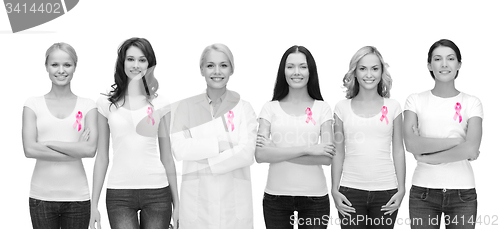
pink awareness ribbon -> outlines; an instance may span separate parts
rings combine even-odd
[[[382,114],[381,118],[380,119],[381,123],[383,120],[384,119],[386,120],[386,124],[388,124],[388,120],[387,116],[388,110],[386,106],[383,106],[381,110]]]
[[[81,111],[77,111],[79,112],[76,115],[76,120],[73,126],[73,128],[76,128],[78,125],[78,131],[82,130],[81,129],[81,122],[83,115]]]
[[[305,112],[307,115],[306,123],[309,123],[310,120],[315,126],[316,123],[314,119],[312,117],[312,112],[310,108],[308,107]]]
[[[234,122],[233,124],[234,113],[231,111],[229,111],[227,117],[228,118],[227,122],[227,126],[231,126],[231,131],[234,131]]]
[[[149,123],[150,118],[152,121],[152,125],[156,124],[155,123],[155,121],[152,115],[153,115],[153,111],[151,107],[148,107],[148,112],[147,110],[148,117],[147,121],[148,125]]]
[[[462,108],[461,104],[457,102],[455,106],[455,114],[453,119],[456,120],[457,116],[459,117],[459,123],[461,123],[462,119],[462,117],[460,113],[460,112]]]

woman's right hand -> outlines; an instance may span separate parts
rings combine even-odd
[[[87,142],[89,138],[90,134],[90,129],[86,128],[85,128],[83,132],[81,134],[79,138],[78,142]]]
[[[100,213],[97,208],[93,208],[92,206],[91,212],[90,221],[89,225],[91,229],[101,229],[101,218]],[[97,227],[95,227],[95,225],[97,222]]]
[[[355,208],[351,207],[352,205],[348,199],[341,193],[337,190],[332,190],[332,197],[335,203],[335,205],[337,209],[344,217],[346,216],[350,216],[349,212],[352,213],[356,213]]]
[[[307,147],[306,151],[308,155],[317,156],[327,156],[331,158],[333,158],[333,155],[334,157],[336,152],[335,149],[335,145],[334,147],[333,143],[320,143],[322,144],[318,144],[311,146]]]

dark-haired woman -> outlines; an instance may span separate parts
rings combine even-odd
[[[461,64],[461,54],[459,48],[450,40],[443,39],[434,43],[430,48],[428,53],[427,66],[435,83],[434,89],[410,95],[406,102],[404,114],[404,138],[407,150],[413,154],[418,162],[413,176],[409,199],[410,216],[413,228],[439,228],[442,217],[447,228],[474,228],[477,211],[477,199],[474,176],[470,161],[477,159],[482,136],[482,123],[483,113],[481,101],[477,98],[456,89],[455,83]]]
[[[279,67],[272,101],[265,104],[259,116],[259,126],[255,159],[260,163],[270,163],[267,182],[263,202],[264,219],[267,228],[292,228],[295,223],[301,228],[326,228],[328,224],[330,208],[327,185],[322,166],[331,164],[335,151],[332,141],[332,113],[328,104],[324,102],[320,92],[318,77],[315,61],[309,50],[302,46],[293,46],[288,49],[282,57]],[[294,211],[298,211],[298,217],[294,217]]]
[[[98,148],[94,169],[92,201],[91,227],[95,229],[95,222],[100,229],[100,215],[98,209],[98,202],[109,162],[109,140],[111,134],[114,155],[107,186],[106,203],[109,221],[112,228],[168,228],[172,214],[176,227],[178,215],[178,197],[175,165],[170,150],[170,143],[168,135],[168,103],[166,99],[157,95],[158,83],[153,74],[153,70],[156,65],[156,58],[150,42],[143,38],[132,38],[125,41],[118,50],[118,56],[115,69],[115,83],[111,92],[97,100],[99,133]],[[140,217],[137,216],[140,209]]]
[[[55,43],[46,51],[45,66],[52,84],[50,92],[43,96],[29,98],[24,105],[22,135],[25,157],[36,159],[36,164],[32,176],[29,203],[32,224],[34,229],[87,229],[90,217],[90,196],[86,174],[82,162],[82,158],[90,158],[95,155],[97,139],[97,114],[94,101],[77,96],[71,91],[71,83],[77,64],[77,56],[74,48],[65,43]]]

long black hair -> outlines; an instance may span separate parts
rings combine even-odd
[[[107,95],[110,102],[118,108],[117,102],[123,98],[122,106],[125,102],[125,94],[127,90],[128,84],[128,78],[125,72],[124,67],[124,63],[126,59],[126,51],[132,46],[139,48],[145,56],[148,62],[148,69],[146,75],[142,79],[144,87],[148,100],[150,100],[157,96],[156,92],[159,86],[157,79],[154,77],[153,70],[157,63],[154,51],[150,43],[147,39],[134,37],[126,40],[118,49],[118,56],[116,61],[114,79],[115,83],[111,87],[114,89],[109,93]]]
[[[323,100],[320,90],[317,69],[315,61],[312,55],[309,50],[302,46],[295,45],[286,50],[281,59],[277,75],[272,101],[280,101],[288,95],[289,91],[289,86],[286,80],[285,71],[286,64],[286,60],[291,53],[303,53],[306,57],[308,67],[309,75],[309,79],[307,85],[307,90],[310,97],[316,100]]]

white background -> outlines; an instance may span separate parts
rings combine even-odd
[[[0,228],[31,228],[28,204],[29,184],[35,161],[24,157],[21,137],[22,111],[24,102],[28,97],[46,94],[51,85],[44,67],[45,50],[53,43],[63,41],[72,45],[78,53],[79,61],[72,84],[73,92],[80,96],[95,99],[112,85],[117,48],[123,40],[135,36],[147,38],[153,45],[158,63],[155,74],[160,83],[160,93],[175,101],[200,93],[206,87],[198,68],[200,54],[206,46],[216,42],[228,45],[235,56],[235,72],[229,81],[228,88],[237,92],[252,105],[257,115],[265,102],[270,100],[280,59],[285,50],[294,44],[306,46],[316,59],[323,98],[333,107],[345,96],[341,82],[352,56],[361,46],[375,45],[389,64],[393,82],[392,97],[404,105],[407,95],[433,88],[433,81],[426,67],[427,51],[432,43],[442,38],[452,39],[461,48],[463,63],[456,85],[459,90],[480,97],[484,110],[483,135],[480,158],[472,163],[475,173],[479,204],[478,213],[484,223],[475,228],[499,228],[491,225],[496,216],[496,225],[500,224],[498,190],[500,157],[494,143],[498,136],[498,104],[495,92],[500,84],[498,59],[500,36],[498,32],[500,17],[498,13],[499,5],[496,1],[418,1],[355,1],[351,2],[307,1],[134,1],[130,0],[110,1],[82,0],[74,9],[59,18],[24,32],[12,34],[6,13],[0,13],[0,58],[2,82],[1,93],[2,112],[0,112],[2,157],[0,161],[1,191]],[[253,164],[252,176],[255,228],[264,228],[262,209],[262,197],[267,175],[268,164]],[[403,220],[408,218],[408,193],[415,164],[413,157],[407,153],[407,193],[397,216]],[[105,206],[105,191],[103,190],[99,207],[105,228],[109,228]],[[90,185],[94,159],[84,159]],[[337,219],[337,213],[332,200],[330,216]],[[324,167],[330,187],[329,167]],[[403,224],[395,228],[410,228]],[[333,222],[332,228],[341,228]]]

